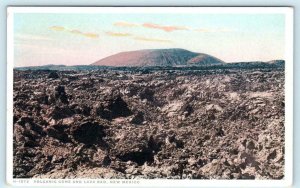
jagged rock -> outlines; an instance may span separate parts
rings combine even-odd
[[[105,134],[103,125],[101,125],[96,122],[92,122],[86,121],[88,122],[83,122],[83,123],[77,126],[72,126],[71,131],[73,136],[76,141],[87,144],[101,144],[102,141],[103,143],[103,136],[104,138],[106,134]]]
[[[67,106],[63,106],[61,107],[55,106],[53,110],[50,112],[49,116],[55,120],[57,120],[65,118],[70,117],[75,114],[75,112]]]
[[[136,124],[140,124],[144,122],[144,113],[143,112],[139,112],[132,118],[131,123]]]
[[[285,159],[284,134],[285,127],[284,120],[284,69],[274,65],[255,67],[243,66],[238,65],[223,65],[218,68],[206,67],[202,69],[197,68],[145,67],[103,68],[87,70],[56,71],[60,78],[48,78],[50,71],[42,70],[14,71],[13,162],[13,176],[19,178],[123,178],[218,179],[284,179]]]
[[[154,91],[148,88],[144,88],[140,93],[140,97],[143,101],[143,99],[147,99],[149,101],[153,101],[154,99]]]
[[[120,97],[122,96],[116,96],[118,97],[113,97],[108,100],[100,104],[100,106],[96,107],[96,115],[100,116],[102,118],[109,120],[111,120],[118,117],[126,117],[132,114],[131,110],[128,108],[128,104]]]
[[[59,74],[56,72],[50,72],[50,75],[49,73],[48,78],[56,79],[60,78]]]
[[[68,104],[68,97],[65,91],[65,87],[64,86],[60,86],[60,85],[56,87],[55,90],[54,95],[56,100],[58,100],[63,103],[66,104]]]

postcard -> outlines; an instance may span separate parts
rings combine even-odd
[[[293,8],[289,7],[7,7],[7,38],[8,57],[7,68],[7,182],[12,185],[40,186],[45,185],[127,187],[250,187],[280,187],[292,184],[293,109]]]

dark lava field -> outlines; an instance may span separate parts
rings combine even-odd
[[[245,69],[180,70],[151,70],[142,71],[137,69],[61,71],[47,70],[14,70],[13,173],[14,178],[138,178],[152,179],[156,178],[181,179],[282,179],[284,175],[284,72],[282,68],[251,68]]]

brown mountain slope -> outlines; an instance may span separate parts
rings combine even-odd
[[[188,61],[201,55],[203,61],[203,65],[216,64],[225,63],[220,60],[209,55],[197,53],[182,49],[175,48],[173,49],[159,49],[143,50],[123,52],[104,58],[92,64],[93,65],[116,66],[179,66],[188,65],[187,63]],[[202,65],[201,58],[196,62],[190,62],[190,64],[198,65]]]
[[[219,59],[209,55],[205,54],[199,54],[199,55],[187,61],[187,65],[209,65],[220,64],[225,63],[225,62]]]

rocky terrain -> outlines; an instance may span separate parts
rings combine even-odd
[[[118,70],[82,70],[78,71],[28,70],[14,70],[14,101],[13,174],[15,178],[155,178],[182,179],[188,178],[197,179],[283,179],[284,172],[284,69],[272,68],[181,70],[132,69]],[[199,57],[190,62],[195,62],[204,57]]]

